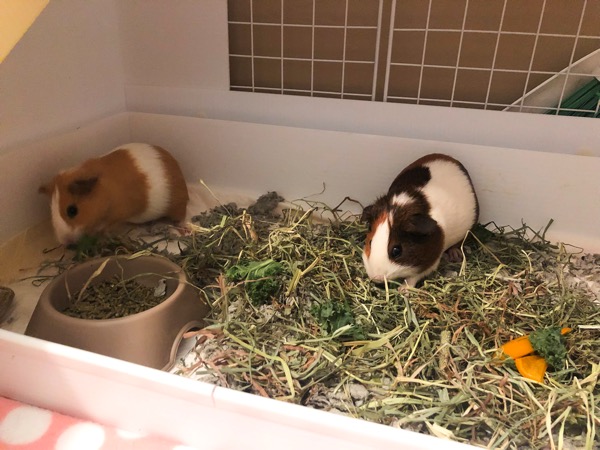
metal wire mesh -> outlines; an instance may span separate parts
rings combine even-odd
[[[238,0],[229,0],[230,65],[231,89],[236,90],[473,108],[560,114],[598,115],[599,105],[595,93],[582,90],[600,74],[600,0]],[[587,94],[580,104],[574,101],[578,92]]]

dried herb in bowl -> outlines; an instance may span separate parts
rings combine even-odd
[[[146,286],[134,279],[125,279],[115,276],[110,279],[92,284],[72,296],[70,304],[62,313],[71,317],[90,320],[100,320],[124,317],[142,312],[152,308],[163,302],[167,298],[164,280],[160,280],[156,287]]]

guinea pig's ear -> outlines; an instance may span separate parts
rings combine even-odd
[[[429,216],[425,214],[414,214],[409,218],[406,230],[408,232],[415,235],[419,235],[423,236],[433,234],[436,230],[438,226],[437,222]]]
[[[360,219],[361,222],[370,223],[372,222],[373,218],[374,203],[364,208]]]
[[[83,179],[78,179],[73,181],[69,184],[67,188],[69,193],[73,195],[85,195],[89,194],[97,183],[99,177],[93,177],[89,178]]]
[[[381,197],[374,203],[364,208],[361,217],[360,221],[370,225],[379,217],[384,210],[387,202],[385,197]]]
[[[53,192],[55,187],[55,183],[53,179],[52,181],[51,181],[40,186],[39,187],[37,192],[41,194],[52,195]]]

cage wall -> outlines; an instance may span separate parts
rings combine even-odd
[[[493,110],[507,109],[534,112],[546,112],[547,104],[531,104],[524,100],[528,92],[560,73],[561,86],[555,94],[555,107],[584,82],[593,79],[593,72],[572,65],[600,48],[600,0],[380,0],[367,2],[356,0],[230,0],[228,4],[231,89],[246,91],[471,108]],[[599,112],[597,102],[568,108],[569,112]],[[565,113],[560,107],[552,113]],[[600,56],[595,64],[600,68]]]

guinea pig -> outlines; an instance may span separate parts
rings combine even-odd
[[[76,167],[62,171],[49,182],[39,187],[39,192],[51,196],[51,213],[54,232],[59,242],[63,244],[75,243],[84,235],[98,235],[125,223],[142,223],[164,218],[179,222],[184,219],[189,197],[186,183],[178,163],[171,154],[161,147],[140,143],[132,143],[118,147],[107,154],[98,158],[93,158]]]
[[[391,185],[387,194],[379,198],[371,205],[364,208],[362,218],[369,226],[363,253],[363,261],[368,276],[375,281],[403,279],[408,286],[413,287],[423,278],[435,270],[438,266],[444,251],[459,243],[478,220],[479,205],[471,179],[465,167],[452,157],[441,154],[430,154],[419,159],[406,167],[395,179]]]

